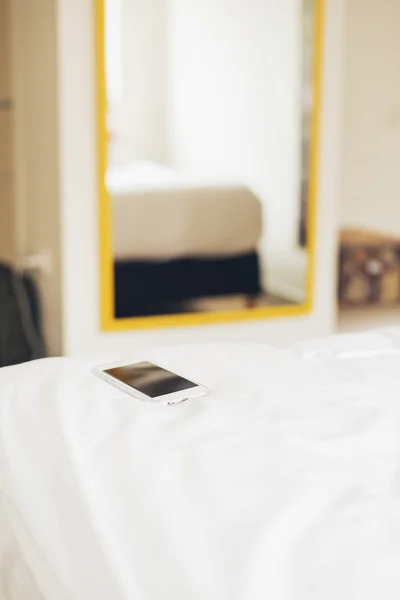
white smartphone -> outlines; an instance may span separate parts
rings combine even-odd
[[[93,370],[94,374],[98,376],[119,389],[141,400],[145,400],[155,402],[163,402],[169,405],[182,403],[190,398],[198,397],[206,395],[208,391],[206,387],[182,377],[181,376],[149,362],[129,363],[114,363],[97,367]]]

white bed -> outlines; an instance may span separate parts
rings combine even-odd
[[[138,402],[90,375],[91,366],[114,357],[85,360],[53,359],[0,370],[0,484],[3,518],[11,533],[12,552],[2,557],[2,588],[10,572],[22,570],[24,590],[0,594],[2,600],[251,600],[398,600],[400,595],[400,331],[338,338],[295,346],[291,351],[275,350],[265,346],[204,346],[154,350],[131,357],[153,360],[209,386],[210,396],[170,408]]]
[[[110,194],[113,229],[113,246],[114,258],[119,261],[136,260],[164,260],[185,257],[229,257],[256,251],[262,234],[262,210],[260,200],[247,186],[237,182],[201,177],[192,174],[182,173],[157,165],[136,164],[109,168],[107,175],[107,188]]]

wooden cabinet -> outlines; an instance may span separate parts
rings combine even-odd
[[[356,307],[367,306],[400,306],[400,238],[391,237],[377,233],[363,230],[346,230],[341,233],[339,292],[339,299],[341,306],[352,306]]]

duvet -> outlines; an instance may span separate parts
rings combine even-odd
[[[400,332],[395,330],[368,335],[335,338],[298,345],[287,351],[262,346],[206,346],[160,349],[125,357],[104,357],[81,360],[50,359],[0,370],[0,598],[10,600],[266,600],[394,600],[400,598]],[[171,407],[137,401],[91,375],[92,366],[120,358],[155,361],[209,387],[209,396]]]

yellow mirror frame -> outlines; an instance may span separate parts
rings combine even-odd
[[[324,10],[324,0],[316,0],[313,79],[314,105],[312,120],[307,227],[309,233],[306,249],[308,256],[306,288],[306,301],[300,305],[249,308],[244,310],[223,312],[211,312],[116,319],[114,315],[114,273],[112,255],[111,214],[109,198],[105,182],[105,176],[107,164],[106,91],[105,56],[105,0],[94,0],[95,16],[96,93],[96,108],[98,196],[99,200],[99,254],[100,276],[100,327],[102,331],[123,331],[139,329],[217,324],[260,319],[292,317],[303,315],[312,311],[315,276],[316,221],[317,209],[319,165],[322,100],[322,87],[325,15]]]

